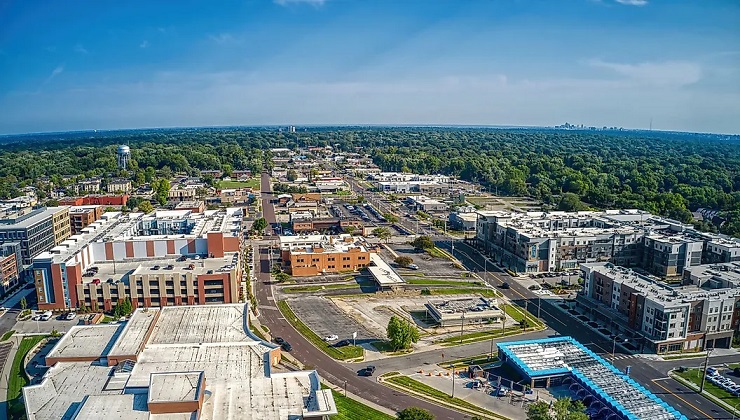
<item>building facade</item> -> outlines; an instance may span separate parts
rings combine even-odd
[[[352,272],[370,266],[370,248],[362,239],[346,234],[336,236],[320,235],[290,236],[280,236],[281,255],[283,263],[292,276],[313,276],[330,273]]]
[[[104,212],[103,206],[95,205],[89,206],[72,206],[69,211],[71,232],[73,235],[80,234],[84,228],[88,226],[101,218]]]
[[[56,245],[70,236],[70,224],[68,208],[63,206],[36,209],[15,214],[0,220],[0,243],[17,242],[21,244],[21,263],[25,266],[30,266],[34,257],[51,249]]]
[[[84,307],[112,308],[122,299],[129,298],[135,306],[161,306],[187,304],[226,303],[237,301],[241,269],[239,258],[242,211],[239,207],[224,210],[196,213],[189,211],[159,211],[151,215],[136,213],[126,215],[116,212],[103,213],[101,219],[83,228],[81,232],[33,259],[33,272],[39,309],[57,310]]]
[[[578,297],[578,303],[591,311],[598,318],[606,322],[612,327],[640,338],[644,349],[659,353],[703,350],[707,348],[729,348],[740,317],[740,288],[705,289],[694,285],[681,287],[673,287],[664,283],[636,273],[629,269],[608,263],[590,263],[580,265],[584,281],[583,294]]]

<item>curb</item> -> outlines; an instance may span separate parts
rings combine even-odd
[[[682,384],[697,392],[701,396],[713,402],[726,410],[730,413],[736,415],[740,415],[740,410],[737,410],[717,397],[706,391],[699,392],[699,387],[695,384],[676,374],[672,370],[668,373],[670,377]]]

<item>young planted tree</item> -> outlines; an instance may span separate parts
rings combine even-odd
[[[375,236],[382,240],[385,240],[387,244],[388,240],[392,237],[392,234],[388,228],[384,227],[377,227],[379,228],[375,228],[372,232]]]
[[[394,350],[405,349],[410,348],[412,343],[416,343],[419,339],[419,332],[417,327],[413,325],[407,320],[403,320],[394,315],[389,321],[387,328],[387,336]]]
[[[21,298],[20,303],[21,308],[24,312],[26,310],[28,305],[27,302],[26,298],[25,296]]]

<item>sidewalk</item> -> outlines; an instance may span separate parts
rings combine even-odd
[[[7,340],[13,344],[7,356],[2,372],[0,372],[0,413],[7,413],[7,401],[8,381],[14,358],[18,349],[18,340],[23,339],[16,336],[14,336]]]

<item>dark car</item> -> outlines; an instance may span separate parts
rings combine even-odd
[[[509,283],[507,282],[503,282],[501,286],[502,289],[509,289],[510,287]]]
[[[292,350],[292,346],[286,341],[284,341],[281,345],[281,347],[284,351],[289,352]]]
[[[374,373],[377,367],[370,365],[361,371],[362,376],[372,376]]]
[[[348,340],[341,340],[331,346],[336,347],[342,347],[350,345],[352,343]]]
[[[282,337],[275,337],[274,340],[274,342],[280,345],[281,345],[286,342],[285,341]]]

